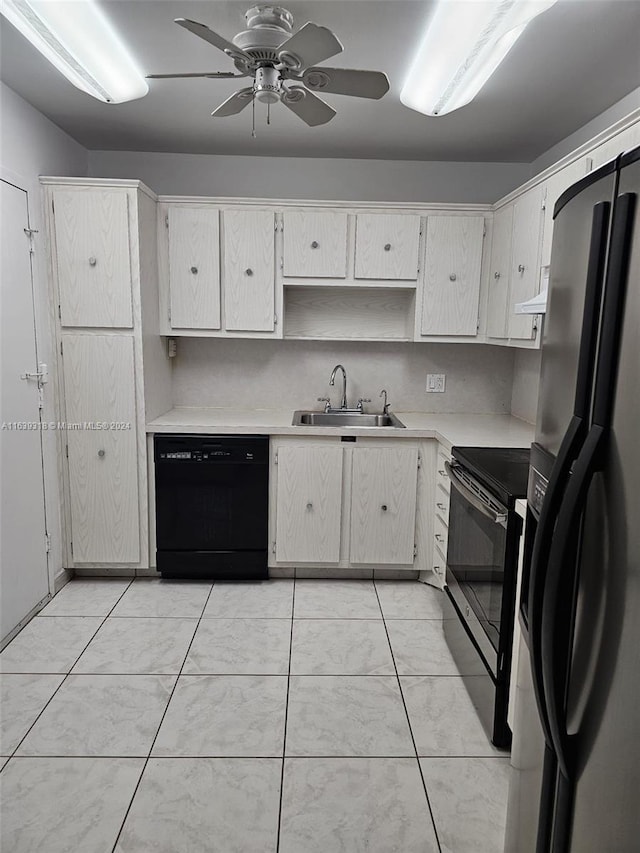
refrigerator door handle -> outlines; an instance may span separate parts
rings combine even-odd
[[[574,413],[560,447],[553,469],[538,524],[532,554],[528,605],[531,667],[535,694],[547,746],[552,747],[542,673],[541,646],[542,605],[546,582],[545,577],[554,529],[572,466],[584,441],[587,429],[593,372],[597,347],[599,314],[607,252],[607,238],[611,206],[610,202],[599,202],[593,209],[580,347]]]

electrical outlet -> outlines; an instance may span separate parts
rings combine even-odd
[[[428,374],[427,377],[426,388],[426,392],[445,392],[445,374]]]

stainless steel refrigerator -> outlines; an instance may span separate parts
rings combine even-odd
[[[509,853],[625,853],[640,852],[640,148],[595,171],[565,192],[555,206],[549,297],[543,340],[540,394],[529,478],[527,525],[519,618],[524,640],[520,648],[515,691],[512,763],[505,850]]]

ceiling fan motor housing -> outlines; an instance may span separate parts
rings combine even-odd
[[[278,62],[277,48],[292,35],[293,15],[287,10],[279,6],[267,5],[258,5],[249,9],[245,16],[247,23],[248,29],[237,34],[232,40],[235,45],[247,54],[255,61]]]

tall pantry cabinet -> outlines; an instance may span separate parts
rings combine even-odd
[[[145,333],[142,306],[145,302],[145,323],[157,324],[156,295],[156,198],[141,182],[43,178],[51,259],[52,299],[57,341],[58,428],[65,529],[65,567],[90,573],[93,568],[134,571],[149,569],[147,463],[145,421],[170,407],[170,380],[169,365],[160,338]]]

